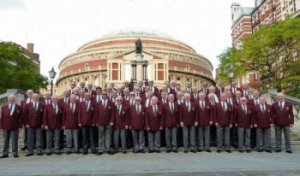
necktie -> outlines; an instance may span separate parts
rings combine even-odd
[[[284,107],[283,106],[283,101],[279,102],[281,103],[281,109],[282,111]]]
[[[190,111],[189,101],[187,104],[187,110]]]
[[[120,115],[121,109],[121,105],[118,105],[118,112]]]
[[[262,105],[262,108],[265,113],[265,109],[266,110],[264,105]]]
[[[58,113],[58,107],[56,103],[55,107],[55,111],[57,115]]]
[[[75,106],[73,102],[72,104],[72,113],[76,112],[75,111]]]
[[[204,103],[205,102],[201,101],[201,106],[202,110],[204,107]]]
[[[173,103],[170,104],[171,107],[170,107],[172,114],[174,110]]]

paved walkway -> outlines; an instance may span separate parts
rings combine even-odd
[[[300,175],[300,149],[298,146],[292,155],[284,152],[280,153],[262,153],[252,152],[251,154],[234,152],[230,154],[224,152],[220,153],[213,152],[209,153],[203,152],[194,154],[194,153],[185,154],[181,152],[177,153],[132,154],[134,153],[110,155],[106,154],[99,156],[91,154],[84,156],[80,154],[65,155],[39,156],[28,157],[21,156],[16,159],[11,157],[6,159],[0,159],[0,175],[125,175],[131,176],[138,175],[228,175],[232,176],[239,175],[294,175]]]

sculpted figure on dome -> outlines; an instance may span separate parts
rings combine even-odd
[[[140,39],[139,39],[135,42],[136,48],[136,54],[141,54],[142,52],[142,43]]]

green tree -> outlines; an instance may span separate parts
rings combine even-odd
[[[31,60],[27,58],[22,47],[12,42],[0,42],[0,92],[4,92],[7,89],[11,88],[24,90],[31,89],[38,92],[40,88],[46,87],[47,83],[47,78],[44,76],[38,73],[36,66],[32,62]]]
[[[291,87],[297,88],[296,84],[299,84],[299,73],[300,65],[299,67],[300,39],[300,18],[290,18],[283,21],[275,22],[271,24],[263,26],[259,30],[254,32],[253,35],[246,37],[241,41],[241,46],[238,48],[230,48],[220,56],[220,68],[225,67],[226,63],[230,62],[240,66],[241,70],[235,69],[235,76],[240,76],[249,71],[258,71],[261,78],[264,78],[264,83],[268,83],[272,87],[279,89],[286,89],[291,92],[294,91]],[[229,58],[225,57],[229,56]]]

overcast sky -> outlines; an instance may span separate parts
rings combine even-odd
[[[41,66],[41,73],[48,76],[48,71],[53,65],[58,71],[58,65],[61,59],[75,51],[82,45],[87,42],[108,34],[130,31],[144,31],[165,34],[188,44],[201,54],[208,58],[216,68],[219,63],[217,57],[222,51],[231,45],[230,29],[231,25],[230,6],[233,0],[0,0],[0,40],[5,41],[13,41],[25,47],[28,42],[35,43],[35,52],[40,54]],[[235,0],[244,6],[254,6],[254,0]]]

